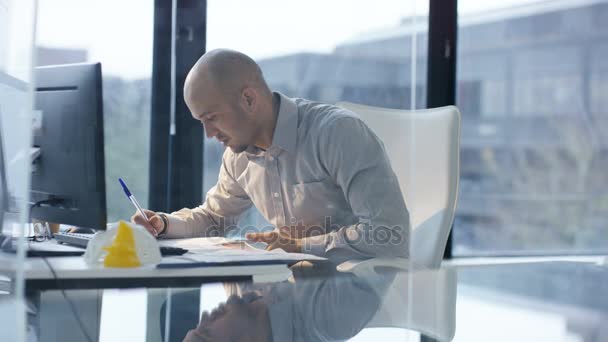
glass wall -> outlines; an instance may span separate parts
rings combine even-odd
[[[230,48],[246,53],[258,62],[271,89],[292,97],[298,97],[333,104],[340,101],[346,101],[375,106],[401,109],[424,108],[426,99],[426,66],[428,1],[383,0],[375,4],[372,11],[368,1],[308,1],[304,6],[294,6],[289,2],[270,0],[247,2],[235,0],[210,0],[208,4],[207,51],[217,48]],[[206,139],[205,144],[204,173],[205,191],[215,184],[224,147],[213,139]],[[259,225],[265,222],[253,209],[247,217],[250,224]],[[412,51],[417,57],[412,61]]]
[[[462,114],[460,194],[453,232],[453,255],[598,253],[608,251],[608,189],[604,170],[608,164],[608,138],[605,94],[608,86],[608,65],[605,57],[608,52],[608,1],[588,1],[575,4],[569,1],[543,2],[532,0],[510,0],[483,4],[477,1],[459,1],[457,104]],[[280,2],[266,1],[245,4],[228,1],[208,1],[208,50],[222,46],[246,52],[259,62],[272,88],[288,95],[327,102],[347,101],[393,108],[423,108],[426,103],[425,87],[428,2],[383,1],[372,12],[366,2],[311,3],[296,9]],[[215,141],[205,141],[205,191],[215,183],[222,149]],[[412,26],[416,34],[416,68],[412,69]],[[273,15],[264,20],[262,9],[273,8]],[[244,28],[257,39],[245,39],[240,29]],[[242,9],[237,13],[231,10],[235,5]],[[415,86],[410,78],[415,71]]]
[[[0,341],[16,341],[20,342],[32,337],[32,330],[26,331],[26,314],[24,276],[25,245],[28,234],[29,190],[31,164],[30,159],[32,111],[32,61],[36,6],[36,1],[0,0],[0,225],[0,235],[3,247],[12,246],[15,254],[0,252],[0,263],[2,270],[0,274],[0,318],[1,324]]]
[[[596,253],[608,250],[608,193],[606,173],[608,146],[606,101],[608,36],[608,1],[568,2],[514,1],[488,5],[473,1],[460,1],[459,5],[458,90],[457,103],[463,114],[461,153],[461,190],[454,231],[454,256],[488,254],[543,254]]]
[[[38,65],[48,65],[85,62],[101,62],[103,76],[105,163],[108,222],[129,218],[133,213],[133,208],[124,195],[118,181],[119,176],[124,179],[143,207],[147,207],[149,154],[153,24],[154,2],[146,0],[115,1],[39,0],[36,59]]]

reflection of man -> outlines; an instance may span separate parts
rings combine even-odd
[[[224,153],[217,185],[210,190],[202,206],[192,209],[184,209],[170,214],[146,212],[151,219],[148,223],[137,213],[131,220],[143,225],[155,236],[180,237],[223,235],[226,227],[236,225],[241,214],[253,204],[271,224],[280,228],[270,232],[248,233],[249,240],[268,242],[268,249],[281,248],[289,252],[305,251],[316,255],[373,256],[406,256],[408,252],[409,228],[408,213],[396,178],[380,140],[363,122],[352,113],[339,107],[288,97],[270,90],[258,65],[246,55],[232,50],[214,50],[203,55],[188,74],[184,89],[185,100],[194,118],[202,123],[208,137],[214,137],[228,147]]]
[[[392,282],[394,272],[386,272],[382,274],[368,274],[364,277],[357,277],[351,274],[335,272],[335,265],[328,264],[321,266],[309,267],[305,265],[293,266],[294,277],[288,282],[258,286],[254,285],[246,286],[246,292],[241,296],[230,296],[225,304],[220,305],[210,313],[204,312],[197,327],[188,331],[184,340],[189,342],[202,341],[275,341],[287,342],[304,341],[338,341],[350,339],[365,327],[378,310],[381,300],[372,286],[379,283],[384,288]]]

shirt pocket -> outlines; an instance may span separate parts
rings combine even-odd
[[[291,194],[291,199],[294,217],[300,222],[307,226],[314,225],[324,225],[327,221],[334,222],[337,220],[341,221],[343,215],[342,211],[348,207],[340,188],[330,180],[319,181],[304,183],[293,184]]]

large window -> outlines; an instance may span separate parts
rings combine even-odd
[[[290,2],[275,0],[265,0],[253,2],[234,0],[209,0],[208,7],[207,50],[223,47],[241,51],[249,55],[259,63],[271,88],[288,96],[305,98],[333,104],[339,101],[347,101],[369,105],[405,109],[425,107],[427,31],[428,1],[383,0],[374,4],[371,10],[369,2],[344,0],[334,1],[313,0],[295,6]],[[222,150],[214,140],[207,140],[205,150],[204,187],[208,189],[216,183]],[[248,215],[251,224],[261,224],[261,217],[253,212]],[[412,50],[416,50],[416,58],[412,62]]]
[[[608,84],[608,66],[606,59],[608,36],[605,26],[608,3],[600,1],[575,4],[560,1],[551,4],[532,0],[514,0],[500,3],[459,2],[457,104],[462,112],[461,169],[461,188],[453,235],[453,254],[457,256],[487,254],[589,253],[608,250],[608,226],[602,224],[608,215],[604,171],[608,146],[606,88]],[[423,108],[426,104],[427,1],[384,1],[374,6],[380,10],[369,11],[369,4],[349,1],[313,2],[296,9],[282,1],[239,3],[239,12],[234,14],[232,1],[208,1],[208,49],[226,47],[244,51],[259,62],[272,88],[288,95],[332,103],[343,100],[393,108]],[[213,186],[222,150],[212,141],[207,141],[205,158],[205,187]],[[243,28],[257,39],[245,39],[236,28]],[[261,8],[273,8],[273,15],[265,17]],[[412,42],[415,38],[416,59],[412,64]]]
[[[46,65],[85,62],[101,62],[102,66],[103,80],[106,177],[108,220],[129,219],[133,212],[133,208],[126,199],[117,181],[118,177],[124,178],[143,206],[147,207],[149,150],[151,75],[154,2],[148,0],[126,1],[39,0],[37,42],[37,65]]]
[[[608,118],[606,97],[608,68],[606,61],[608,34],[604,26],[607,20],[608,2],[581,2],[573,6],[568,2],[511,1],[499,4],[485,4],[475,1],[461,1],[459,5],[458,96],[457,103],[463,114],[462,128],[461,191],[453,233],[453,254],[457,256],[488,254],[523,254],[590,253],[608,250],[606,166],[608,150]]]
[[[207,50],[223,47],[241,51],[249,55],[259,63],[271,88],[292,97],[300,97],[327,103],[347,101],[382,107],[409,109],[414,105],[418,108],[424,107],[426,71],[426,32],[428,23],[425,16],[413,17],[412,13],[427,14],[429,1],[384,0],[374,5],[377,10],[370,10],[368,2],[343,0],[337,1],[310,1],[294,7],[293,3],[275,0],[264,0],[255,2],[212,0],[208,2],[207,29]],[[205,191],[215,184],[223,150],[214,140],[206,140],[205,145]],[[265,222],[253,209],[247,216],[248,223],[258,225]],[[415,34],[417,39],[415,64],[416,74],[412,75],[412,38]],[[412,86],[412,76],[417,83]],[[417,101],[411,101],[413,93]]]

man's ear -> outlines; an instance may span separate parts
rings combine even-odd
[[[243,89],[241,98],[242,104],[249,112],[254,112],[257,106],[257,101],[258,99],[257,94],[254,89],[250,87],[247,87]]]

